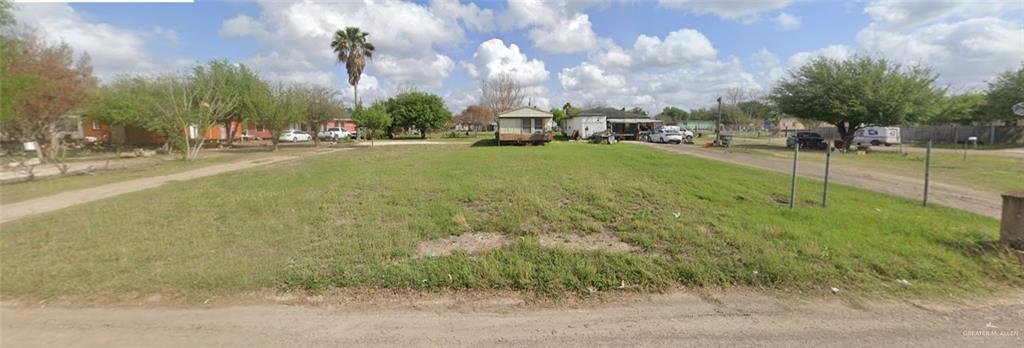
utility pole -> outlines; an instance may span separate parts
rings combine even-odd
[[[799,152],[800,146],[800,142],[796,142],[794,146],[794,154],[792,170],[791,187],[789,199],[789,208],[793,208],[795,206],[797,177]]]
[[[928,197],[930,174],[930,165],[932,145],[932,140],[929,140],[926,152],[925,171],[924,183],[923,202],[923,206],[927,207],[928,203]]]
[[[716,126],[716,140],[715,142],[719,145],[721,145],[720,138],[720,131],[722,119],[722,98],[718,96],[717,100],[718,106],[718,118]]]

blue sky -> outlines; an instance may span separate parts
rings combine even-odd
[[[437,0],[409,2],[394,0],[353,0],[341,2],[286,2],[202,1],[190,4],[17,4],[17,20],[90,55],[103,82],[123,74],[149,74],[173,72],[213,59],[227,59],[251,65],[271,80],[328,85],[343,90],[349,102],[351,91],[341,66],[333,63],[328,45],[331,31],[348,26],[362,27],[378,47],[377,56],[368,66],[359,93],[369,100],[388,97],[399,85],[408,84],[442,95],[453,112],[479,100],[479,80],[506,73],[520,81],[538,106],[556,106],[568,101],[578,105],[640,106],[654,111],[668,106],[703,107],[728,89],[741,89],[754,96],[765,94],[785,71],[818,54],[840,59],[856,54],[881,55],[901,62],[926,64],[940,73],[940,82],[956,92],[981,89],[998,72],[1019,67],[1024,57],[1024,1],[950,1],[888,0],[846,2],[826,1],[760,0],[712,1],[708,0],[484,1]]]

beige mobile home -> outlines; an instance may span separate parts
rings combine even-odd
[[[500,143],[521,143],[540,144],[548,142],[553,139],[553,133],[552,128],[554,123],[552,114],[533,107],[522,107],[498,114],[498,125],[497,138]]]

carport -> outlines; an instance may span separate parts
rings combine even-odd
[[[663,121],[647,118],[608,118],[607,120],[609,127],[615,135],[617,139],[638,140],[644,136],[649,135],[651,130],[663,125]]]

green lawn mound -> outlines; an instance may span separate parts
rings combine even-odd
[[[5,296],[43,296],[167,292],[185,293],[229,293],[270,288],[318,290],[339,287],[426,289],[510,289],[542,294],[614,290],[658,290],[677,285],[758,287],[825,291],[833,286],[854,293],[918,296],[975,294],[1024,285],[1024,271],[998,242],[997,220],[942,207],[922,208],[918,202],[840,186],[831,187],[830,209],[819,208],[821,182],[800,179],[796,209],[787,209],[788,176],[667,153],[637,144],[601,145],[554,143],[541,147],[497,147],[457,145],[391,146],[338,153],[161,187],[5,224],[0,232],[0,288]]]

